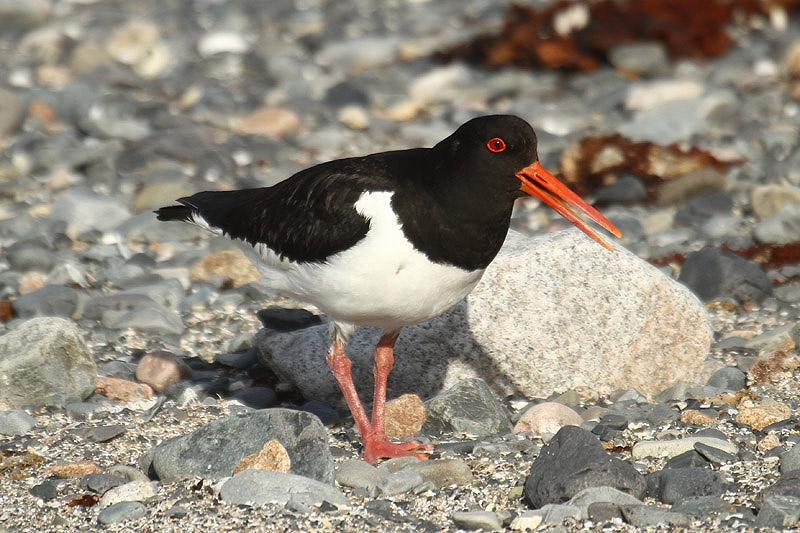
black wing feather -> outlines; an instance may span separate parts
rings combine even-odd
[[[369,228],[369,221],[354,210],[354,205],[364,191],[391,190],[391,177],[387,175],[382,158],[368,157],[339,160],[321,164],[302,171],[271,187],[228,191],[205,191],[177,200],[184,205],[164,207],[156,211],[159,220],[176,220],[191,221],[195,212],[211,226],[216,227],[232,238],[243,240],[253,245],[263,243],[283,258],[300,262],[319,262],[354,245],[365,236]]]

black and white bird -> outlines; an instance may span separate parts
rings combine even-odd
[[[328,316],[331,338],[327,361],[351,411],[363,442],[365,459],[372,464],[380,458],[415,455],[423,458],[430,448],[416,441],[394,443],[387,439],[383,425],[387,378],[393,364],[393,347],[402,328],[434,318],[454,306],[474,288],[503,243],[509,228],[514,201],[528,194],[540,199],[605,247],[611,247],[571,209],[570,205],[618,237],[620,230],[543,168],[538,160],[536,135],[529,124],[516,116],[496,115],[471,119],[434,147],[393,151],[331,161],[310,167],[271,187],[231,191],[206,191],[176,200],[181,204],[157,209],[158,219],[187,221],[250,244],[266,284],[301,301],[312,304]],[[374,399],[370,418],[357,396],[344,347],[357,325],[380,326],[384,331],[374,353]]]

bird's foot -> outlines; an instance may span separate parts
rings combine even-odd
[[[414,456],[422,460],[426,460],[433,450],[433,445],[424,444],[419,441],[409,441],[396,443],[389,441],[385,436],[383,438],[373,435],[363,439],[365,461],[371,464],[375,464],[378,459],[410,456]]]

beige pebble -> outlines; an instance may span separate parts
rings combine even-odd
[[[284,446],[277,440],[273,439],[264,444],[261,450],[245,457],[239,461],[234,470],[234,475],[244,470],[252,469],[259,470],[267,470],[287,473],[291,473],[291,460]]]
[[[157,392],[164,390],[168,385],[187,378],[191,376],[192,372],[190,367],[181,359],[176,355],[170,352],[163,351],[146,353],[138,363],[136,370],[136,377],[139,381],[148,385]]]
[[[555,402],[543,402],[532,407],[525,411],[516,424],[513,429],[513,433],[526,432],[530,432],[534,434],[555,433],[562,427],[566,425],[580,425],[583,421],[582,417],[576,412],[568,406]]]
[[[420,397],[414,394],[404,394],[387,402],[385,412],[385,419],[386,435],[390,438],[407,438],[412,437],[420,430],[426,419],[426,413],[424,405]]]

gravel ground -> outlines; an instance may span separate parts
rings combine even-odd
[[[800,385],[793,335],[784,334],[782,350],[754,347],[748,340],[797,323],[800,316],[800,142],[800,26],[794,17],[757,15],[730,25],[734,46],[716,59],[667,61],[660,47],[621,47],[594,71],[487,69],[462,62],[437,63],[431,55],[502,27],[504,1],[433,2],[422,0],[369,1],[225,2],[70,0],[0,1],[0,290],[1,334],[10,334],[27,319],[40,314],[67,317],[77,325],[103,375],[125,376],[145,352],[167,350],[191,360],[196,374],[211,383],[193,403],[170,398],[149,418],[155,399],[111,403],[95,396],[85,410],[66,399],[24,407],[37,423],[20,434],[0,434],[0,531],[111,531],[290,530],[315,531],[455,530],[470,527],[453,513],[489,510],[508,529],[532,507],[523,496],[523,484],[547,438],[523,434],[480,437],[476,447],[457,447],[465,440],[446,434],[454,457],[470,465],[473,482],[379,496],[342,486],[351,508],[231,505],[220,500],[216,482],[194,477],[161,480],[144,503],[144,517],[99,525],[99,495],[79,485],[88,470],[62,480],[50,468],[89,460],[106,473],[116,464],[148,468],[146,457],[155,445],[241,411],[235,393],[258,385],[275,390],[275,405],[296,406],[307,400],[262,367],[238,371],[215,362],[219,355],[244,351],[261,325],[256,311],[288,302],[249,283],[247,267],[231,276],[192,273],[192,264],[223,247],[220,241],[179,225],[157,224],[150,210],[193,191],[272,184],[317,161],[390,149],[432,145],[474,115],[498,112],[520,114],[536,127],[544,166],[563,173],[624,231],[623,245],[677,279],[688,253],[707,247],[727,247],[760,264],[757,274],[720,270],[721,287],[705,299],[717,341],[708,357],[748,374],[748,387],[724,399],[690,391],[638,403],[584,394],[570,405],[583,414],[599,406],[617,413],[634,406],[675,406],[681,417],[661,423],[630,423],[601,437],[605,447],[643,473],[663,470],[666,459],[632,458],[632,446],[645,439],[689,436],[702,429],[717,429],[740,450],[733,460],[709,466],[727,482],[719,498],[750,511],[698,516],[682,527],[696,531],[753,529],[758,494],[784,476],[785,457],[799,440],[798,408]],[[158,306],[133,304],[117,313],[89,313],[101,298],[146,285]],[[683,155],[701,153],[701,174],[666,180],[662,165],[675,155],[648,151],[673,144]],[[526,202],[516,210],[512,227],[533,235],[559,226],[547,210]],[[646,526],[617,519],[602,522],[571,518],[549,530],[673,530],[670,524]],[[338,465],[359,455],[350,422],[328,425],[328,441]],[[756,429],[736,417],[765,398],[774,401],[787,413],[777,423]],[[585,141],[597,137],[625,155],[629,164],[609,163]],[[83,430],[119,424],[125,432],[97,443]],[[515,416],[534,398],[502,399]],[[522,451],[498,452],[500,443],[525,442]],[[46,483],[56,493],[42,497],[31,489]],[[665,502],[648,495],[643,501],[669,510]],[[713,415],[711,420],[690,419],[692,411]],[[619,133],[642,146],[607,137]],[[587,416],[587,428],[596,432],[597,420]],[[62,292],[38,292],[55,284]],[[612,174],[627,186],[610,184]],[[744,297],[740,289],[759,286]]]

